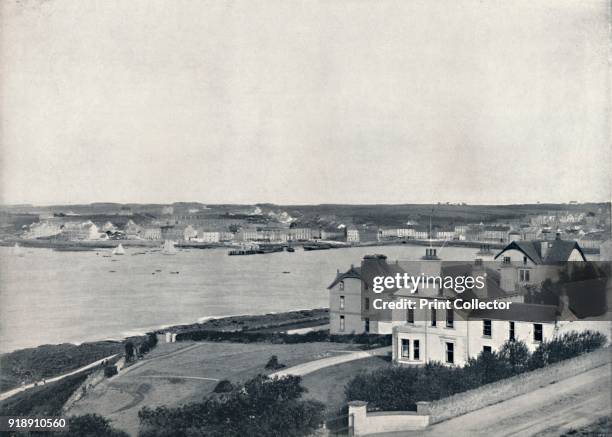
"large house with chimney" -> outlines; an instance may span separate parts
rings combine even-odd
[[[522,340],[532,351],[542,342],[564,332],[588,329],[597,330],[610,337],[610,323],[599,320],[583,320],[574,313],[580,307],[569,302],[568,295],[561,295],[557,305],[525,303],[526,286],[540,284],[545,278],[555,278],[567,261],[587,261],[577,242],[555,240],[551,241],[520,241],[510,243],[495,256],[495,261],[488,263],[477,259],[473,262],[443,262],[437,257],[435,248],[427,248],[425,257],[418,261],[388,261],[384,255],[366,255],[359,266],[352,266],[344,273],[339,272],[328,288],[330,299],[330,333],[335,334],[356,334],[365,333],[393,335],[392,354],[394,363],[413,365],[434,361],[454,365],[462,365],[482,352],[498,350],[507,340]],[[472,300],[513,302],[507,310],[470,309],[395,309],[383,311],[373,311],[372,291],[375,276],[393,276],[406,273],[411,276],[422,274],[456,277],[469,275],[486,277],[485,285],[482,289],[474,288],[458,293],[455,289],[436,286],[419,289],[414,292],[404,289],[385,290],[387,300],[471,301]]]

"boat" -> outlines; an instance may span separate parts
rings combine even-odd
[[[232,256],[243,255],[253,255],[258,253],[257,250],[253,249],[233,249],[228,252],[228,255]]]
[[[280,246],[269,246],[267,247],[261,247],[255,251],[259,254],[265,254],[269,253],[282,252],[284,247]]]
[[[114,250],[113,248],[112,255],[124,255],[125,253],[125,251],[122,245],[123,244],[119,244]]]
[[[306,244],[302,247],[305,251],[322,250],[326,250],[334,248],[333,247],[333,246],[329,244]]]
[[[295,249],[292,247],[288,247],[287,246],[286,251],[291,253],[295,252]]]
[[[174,255],[178,253],[178,252],[173,241],[169,240],[165,240],[162,248],[161,253],[165,255]]]
[[[246,245],[242,244],[239,249],[233,249],[228,252],[228,255],[231,256],[254,255],[257,254],[259,249],[257,245]]]

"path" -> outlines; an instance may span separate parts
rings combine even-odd
[[[536,436],[540,437],[557,436],[597,421],[601,417],[609,416],[612,412],[612,402],[610,398],[612,365],[608,364],[508,400],[431,426],[424,430],[408,432],[379,434],[377,436],[397,437],[402,436],[424,436],[429,437],[445,435],[464,436],[478,436],[521,437]]]
[[[113,354],[77,369],[65,374],[50,378],[44,379],[45,383],[50,383],[58,381],[70,376],[77,374],[95,367],[99,365],[106,360],[112,359],[119,354]],[[43,381],[37,381],[37,382],[21,386],[2,393],[0,393],[0,401],[7,399],[17,394],[38,386]]]
[[[335,356],[319,359],[301,364],[275,372],[269,375],[271,377],[280,377],[288,375],[303,376],[321,369],[324,368],[351,361],[376,356],[383,356],[392,350],[390,346],[383,347],[364,351],[352,351],[348,352],[344,355]],[[339,352],[346,352],[344,351],[336,351]]]

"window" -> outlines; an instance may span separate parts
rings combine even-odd
[[[483,348],[483,352],[485,353],[489,353],[489,355],[492,351],[492,350],[491,346],[484,346]]]
[[[503,263],[506,264],[510,264],[511,262],[511,257],[507,256],[504,256],[503,259]]]
[[[370,320],[369,318],[365,318],[365,327],[364,331],[367,333],[371,332],[370,331]]]
[[[340,317],[340,330],[341,332],[345,330],[345,317],[346,316],[342,315]]]
[[[431,311],[431,326],[436,326],[437,324],[437,318],[436,311],[437,310],[433,309]]]
[[[364,303],[364,308],[366,311],[369,310],[370,305],[370,301],[368,297],[366,297]]]
[[[519,281],[522,282],[529,282],[530,278],[530,270],[526,269],[520,269],[519,272]]]
[[[513,341],[514,339],[515,341],[515,323],[514,321],[510,321],[509,324],[509,340]]]
[[[414,340],[413,343],[413,359],[416,360],[420,360],[420,344],[419,340]]]
[[[339,306],[342,311],[345,307],[345,296],[340,296],[340,306]]]
[[[491,337],[492,333],[492,327],[491,320],[483,320],[483,336],[487,337]]]
[[[446,362],[450,364],[454,364],[454,343],[448,342],[446,344]]]
[[[339,288],[340,290],[344,290],[344,282],[342,281],[340,282],[339,283]]]
[[[527,263],[527,257],[525,256],[523,256],[523,264],[526,265]]]
[[[453,328],[454,324],[454,313],[453,309],[447,309],[446,312],[446,327],[449,328]]]
[[[409,355],[410,350],[410,345],[409,347],[410,342],[409,339],[402,339],[401,342],[401,357],[404,358],[408,358],[409,360],[410,354]]]
[[[414,309],[408,309],[407,312],[407,322],[413,324],[414,324]]]
[[[536,324],[538,323],[534,324],[534,335],[533,333],[534,342],[542,342],[543,340],[543,328],[542,324]]]

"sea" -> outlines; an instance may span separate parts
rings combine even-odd
[[[385,254],[391,260],[417,260],[425,253],[423,246],[398,245],[394,246],[355,247],[330,250],[283,252],[245,256],[227,256],[227,249],[184,249],[173,255],[141,248],[127,248],[123,256],[112,255],[110,250],[66,252],[43,248],[21,248],[18,256],[12,247],[0,247],[0,353],[46,344],[77,343],[107,339],[119,339],[166,326],[202,321],[212,317],[280,312],[328,306],[328,285],[334,280],[337,270],[346,271],[352,264],[358,265],[365,254]],[[475,259],[477,248],[443,247],[437,251],[443,260],[461,261]]]

